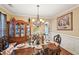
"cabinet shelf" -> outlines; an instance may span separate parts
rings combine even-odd
[[[10,40],[11,42],[11,40],[18,43],[22,43],[24,40],[24,42],[27,41],[27,32],[26,34],[27,30],[27,22],[26,22],[22,20],[17,20],[14,18],[10,21],[9,28],[9,36],[11,37]],[[22,41],[22,39],[23,39],[23,40]]]

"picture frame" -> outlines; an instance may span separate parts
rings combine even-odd
[[[64,15],[57,18],[57,30],[73,30],[73,18],[72,20],[73,16],[72,14],[74,13],[71,12],[69,13],[68,13]]]

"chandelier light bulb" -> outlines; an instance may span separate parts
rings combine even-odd
[[[32,19],[32,22],[36,21],[34,20],[36,19]]]
[[[42,22],[42,19],[39,20]]]
[[[41,21],[44,23],[44,20]]]

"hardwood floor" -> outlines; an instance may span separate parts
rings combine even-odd
[[[60,55],[74,55],[61,47],[61,50]]]
[[[34,51],[33,48],[25,48],[23,49],[19,49],[15,51],[15,54],[18,55],[32,55],[33,51]],[[60,55],[73,55],[73,54],[62,48],[61,49]]]
[[[33,48],[25,48],[21,49],[15,50],[15,54],[18,55],[32,55],[33,51]]]

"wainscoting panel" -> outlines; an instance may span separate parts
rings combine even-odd
[[[78,55],[79,53],[79,37],[72,36],[64,34],[58,33],[55,33],[51,34],[53,40],[53,36],[57,34],[60,34],[62,38],[61,47],[70,52],[73,54],[74,54]]]

